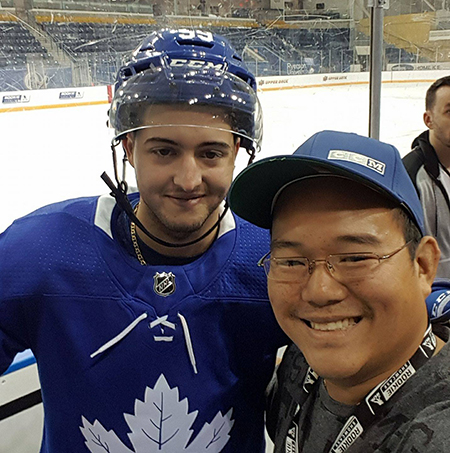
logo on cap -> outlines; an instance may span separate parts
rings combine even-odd
[[[349,151],[343,150],[330,150],[328,154],[327,159],[332,160],[338,160],[350,162],[363,166],[377,172],[382,175],[384,175],[386,167],[386,164],[382,162],[369,157],[365,155]]]

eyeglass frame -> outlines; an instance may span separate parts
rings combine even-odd
[[[266,269],[265,263],[269,263],[270,266],[270,260],[277,260],[304,259],[307,264],[309,277],[316,267],[317,263],[324,263],[329,273],[336,281],[340,281],[334,276],[335,268],[329,260],[332,256],[346,257],[366,255],[371,255],[378,260],[378,265],[380,265],[382,260],[387,260],[409,246],[414,241],[411,239],[404,244],[404,245],[390,253],[380,256],[373,252],[348,253],[334,254],[330,254],[324,259],[318,259],[312,260],[307,257],[301,256],[292,256],[280,258],[270,257],[271,251],[268,252],[258,261],[257,266],[263,268],[267,278],[277,282],[283,282],[294,283],[296,280],[280,280],[269,277],[270,267]]]

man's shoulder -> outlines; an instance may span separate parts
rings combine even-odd
[[[237,249],[239,255],[252,256],[252,257],[257,256],[257,261],[263,255],[269,251],[270,245],[270,235],[269,230],[258,227],[241,218],[234,214],[233,213],[236,224],[236,228],[238,232],[237,237]]]
[[[439,174],[439,160],[436,152],[430,142],[429,137],[429,131],[425,131],[414,140],[412,144],[412,150],[402,158],[403,163],[413,181],[416,182],[416,176],[421,168],[425,167],[427,173],[428,173],[437,178]]]
[[[427,438],[432,441],[432,445],[438,445],[445,439],[447,449],[443,450],[431,450],[436,451],[448,452],[450,448],[450,398],[443,398],[443,399],[425,407],[423,409],[411,422],[405,437],[414,445],[414,441],[418,445],[420,445],[419,440],[424,439],[424,434],[427,434]]]
[[[449,452],[450,434],[450,409],[449,400],[423,406],[425,407],[411,418],[403,411],[395,411],[384,418],[367,431],[366,435],[355,444],[355,453],[365,453],[369,451],[376,453],[415,453],[422,452],[445,453]],[[421,400],[420,392],[416,393],[416,399]]]
[[[429,379],[432,385],[441,387],[445,384],[445,398],[450,401],[450,342],[448,341],[450,333],[450,329],[447,323],[443,324],[436,324],[433,328],[433,332],[442,339],[445,343],[441,350],[434,356],[433,356],[423,368],[419,370],[418,374],[425,374],[422,378],[425,382]]]
[[[27,247],[33,248],[36,246],[44,244],[47,240],[54,241],[58,235],[70,235],[73,230],[79,228],[82,224],[86,230],[91,224],[92,226],[98,197],[87,197],[62,201],[44,206],[22,217],[15,220],[0,236],[4,244],[9,243],[13,248],[15,242],[19,242],[22,248]]]
[[[46,216],[53,215],[68,215],[81,217],[88,212],[90,213],[95,206],[99,197],[95,196],[96,197],[85,197],[75,198],[57,202],[43,206],[16,220],[15,223],[23,221],[29,222],[30,221],[34,221],[45,220]]]
[[[415,453],[420,452],[447,453],[449,450],[450,434],[450,363],[448,355],[449,348],[447,344],[440,352],[417,371],[416,375],[409,380],[387,405],[385,413],[382,418],[376,420],[366,433],[355,445],[355,453],[365,453],[369,451],[376,453]]]
[[[392,432],[390,436],[386,439],[388,441],[382,444],[383,448],[375,451],[380,452],[389,451],[393,453],[412,453],[429,451],[435,453],[448,453],[450,446],[450,400],[443,401],[434,403],[424,407],[414,418],[402,424],[400,413],[392,423],[397,424],[402,425],[397,431]],[[384,420],[385,427],[389,427],[389,420]]]
[[[384,423],[388,425],[390,421],[399,425],[398,431],[392,435],[391,442],[399,444],[392,451],[406,453],[425,450],[444,453],[449,451],[450,437],[450,345],[446,344],[443,349],[424,366],[418,372],[416,378],[411,380],[411,384],[405,394],[397,403],[394,410]]]
[[[425,148],[431,147],[428,137],[428,134],[424,132],[415,139],[412,144],[412,148],[410,152],[405,155],[402,159],[404,165],[413,181],[416,181],[416,176],[420,168],[424,166],[426,158]]]
[[[284,440],[303,390],[303,382],[309,367],[303,355],[295,344],[291,343],[284,352],[283,357],[271,382],[267,390],[266,426],[270,437],[276,445],[284,443]]]
[[[234,216],[236,223],[236,224],[253,232],[256,234],[268,237],[270,236],[270,233],[268,229],[265,229],[257,226],[243,219],[236,214],[234,212]]]
[[[425,159],[424,153],[420,146],[416,146],[408,153],[402,158],[403,163],[408,171],[410,173],[413,169],[416,173],[420,167],[424,165]]]
[[[290,400],[297,400],[299,392],[301,392],[303,387],[303,381],[309,368],[305,358],[301,352],[295,344],[291,343],[286,349],[277,370],[273,388],[271,389],[273,398],[282,400],[286,398]]]

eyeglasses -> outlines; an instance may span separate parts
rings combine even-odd
[[[334,254],[328,255],[325,259],[311,260],[306,257],[272,257],[269,252],[259,260],[258,266],[263,267],[268,278],[278,282],[287,282],[306,283],[318,263],[324,263],[328,271],[335,279],[341,283],[347,283],[365,278],[383,261],[388,259],[395,255],[408,246],[412,241],[411,239],[401,247],[390,253],[382,256],[372,253],[354,253]]]

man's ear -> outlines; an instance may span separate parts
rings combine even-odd
[[[431,236],[424,236],[418,246],[416,251],[415,258],[418,268],[420,284],[424,298],[425,298],[431,293],[431,286],[435,278],[441,252],[440,251],[436,239]]]
[[[432,129],[433,124],[432,117],[429,111],[425,111],[423,115],[423,120],[425,124],[428,129]]]
[[[240,148],[241,138],[239,137],[237,137],[235,141],[235,159],[237,156],[238,152]]]
[[[127,159],[131,166],[134,168],[134,156],[133,152],[134,146],[134,137],[132,134],[128,133],[122,141],[122,145],[127,157]]]

